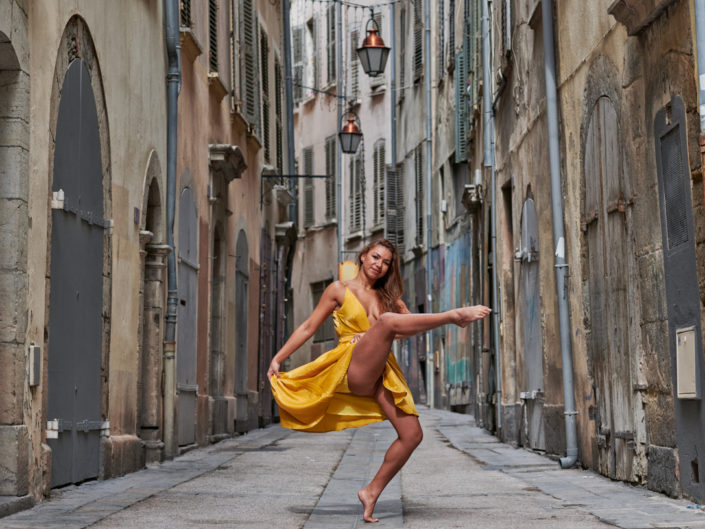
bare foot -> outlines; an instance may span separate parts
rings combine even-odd
[[[372,514],[376,503],[376,499],[373,500],[370,494],[364,489],[358,490],[358,497],[363,507],[363,521],[370,523],[378,522],[379,520],[372,517]]]
[[[474,305],[476,306],[464,307],[454,309],[455,322],[457,326],[463,327],[467,326],[471,322],[481,319],[487,316],[491,313],[491,309],[482,305]]]

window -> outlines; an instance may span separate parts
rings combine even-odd
[[[218,15],[217,0],[209,0],[209,11],[208,9],[209,17],[209,73],[218,73]]]
[[[306,23],[309,38],[311,42],[312,55],[310,59],[312,67],[311,75],[312,79],[312,83],[311,86],[315,89],[319,89],[319,52],[317,26],[317,19],[312,18]]]
[[[445,24],[446,24],[444,11],[445,7],[445,0],[438,0],[438,22],[439,32],[438,55],[437,61],[438,71],[438,78],[439,80],[443,78],[445,73]]]
[[[402,7],[400,13],[400,31],[399,54],[399,65],[400,63],[399,79],[400,87],[404,89],[405,83],[406,61],[406,52],[405,54],[406,44],[407,20],[405,7]],[[399,94],[402,96],[404,92],[403,91]]]
[[[387,168],[387,183],[386,187],[387,195],[387,207],[385,219],[387,227],[387,238],[397,246],[400,255],[404,254],[404,242],[405,244],[404,232],[405,212],[403,191],[404,187],[404,161],[395,168],[391,167]]]
[[[414,151],[415,188],[416,224],[416,245],[420,246],[423,245],[424,239],[424,181],[423,150],[424,144],[422,141]]]
[[[274,96],[275,102],[276,128],[275,137],[276,135],[276,165],[279,172],[281,175],[283,172],[283,132],[282,97],[282,75],[281,66],[278,58],[275,62],[275,92]]]
[[[329,4],[327,11],[327,80],[328,84],[334,83],[336,80],[336,30],[335,24],[336,20],[335,13],[336,4],[334,2]]]
[[[263,31],[260,32],[260,49],[261,71],[262,107],[262,131],[264,151],[264,158],[265,162],[270,163],[271,157],[270,127],[270,109],[269,86],[269,68],[268,57],[269,53],[268,40],[266,33]]]
[[[350,43],[350,55],[349,59],[350,81],[350,93],[353,98],[359,98],[359,61],[357,53],[357,50],[359,38],[359,30],[356,29],[351,32]]]
[[[335,331],[332,316],[329,316],[322,324],[315,333],[312,342],[317,343],[336,339],[335,338]],[[311,284],[311,290],[313,306],[315,308],[319,302],[326,287],[331,284],[332,280],[326,280]]]
[[[304,38],[303,27],[299,26],[293,28],[292,32],[293,44],[293,89],[293,94],[295,102],[300,102],[303,98],[304,70]]]
[[[349,192],[350,214],[350,218],[349,222],[350,226],[349,232],[356,232],[362,229],[361,221],[362,205],[361,170],[362,159],[359,152],[350,157],[350,185]]]
[[[423,22],[423,0],[413,0],[414,6],[414,76],[415,80],[419,79],[423,74]]]
[[[181,0],[180,4],[180,13],[181,19],[180,23],[181,27],[186,28],[191,28],[191,22],[192,24],[191,15],[191,0]]]
[[[327,138],[325,144],[326,167],[325,174],[327,175],[326,182],[326,206],[325,215],[327,220],[332,220],[336,215],[336,135],[332,135]]]
[[[314,191],[313,178],[304,178],[304,189],[303,212],[304,216],[303,223],[303,227],[306,228],[313,226],[314,222]],[[308,147],[303,150],[303,167],[304,175],[313,175],[313,147]]]
[[[240,93],[242,97],[241,106],[241,113],[254,129],[259,129],[260,112],[258,63],[257,59],[258,47],[257,33],[258,23],[253,4],[253,0],[241,0],[239,13],[240,19],[240,32],[239,36],[242,62],[240,81]]]
[[[373,160],[374,168],[374,188],[373,192],[374,196],[374,214],[373,218],[374,225],[379,225],[384,221],[385,215],[385,152],[385,141],[382,139],[375,144]]]
[[[455,29],[456,21],[455,17],[456,13],[455,0],[449,0],[448,13],[448,53],[449,57],[448,66],[450,69],[453,65],[453,59],[455,55],[456,35],[456,27]]]

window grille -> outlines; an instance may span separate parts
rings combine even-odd
[[[336,135],[332,135],[327,138],[325,144],[326,168],[326,206],[325,215],[327,220],[333,220],[336,215]]]
[[[181,27],[187,28],[191,28],[192,21],[191,18],[191,0],[181,0],[180,5],[180,9]]]
[[[417,147],[414,152],[415,186],[416,226],[416,245],[419,246],[423,245],[424,239],[424,178],[423,155],[423,149],[424,145],[422,141]]]
[[[313,178],[304,178],[304,205],[303,212],[304,216],[303,223],[303,227],[306,228],[313,226],[314,222],[314,189]],[[304,175],[312,175],[314,170],[313,165],[314,160],[313,155],[313,147],[308,147],[303,150],[304,171]]]
[[[335,7],[336,7],[335,2],[329,4],[327,11],[327,81],[329,84],[336,82],[336,54]]]
[[[209,71],[212,73],[218,73],[218,11],[217,0],[209,0]]]
[[[374,188],[373,192],[374,198],[374,206],[373,221],[376,226],[384,222],[385,214],[385,141],[382,139],[375,144],[373,159],[374,167]]]

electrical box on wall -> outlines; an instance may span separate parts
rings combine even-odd
[[[37,345],[30,345],[28,350],[29,370],[29,374],[28,378],[30,387],[35,387],[40,384],[41,376],[41,348]]]
[[[696,352],[697,348],[695,332],[696,328],[692,326],[676,330],[677,390],[677,395],[679,399],[700,399],[700,393],[698,385],[696,363]]]

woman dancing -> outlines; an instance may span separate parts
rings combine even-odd
[[[392,242],[382,239],[364,247],[358,256],[359,272],[353,280],[334,282],[326,288],[312,314],[298,327],[272,360],[267,375],[270,380],[274,397],[279,406],[282,426],[300,431],[323,432],[361,426],[389,418],[399,437],[391,444],[377,473],[370,483],[358,492],[365,522],[378,522],[371,514],[382,491],[401,468],[421,441],[423,434],[409,388],[391,351],[393,339],[411,336],[449,323],[463,327],[490,314],[490,309],[482,305],[459,308],[440,313],[411,314],[401,299],[402,285],[398,252]],[[339,341],[338,346],[309,363],[288,372],[279,372],[281,363],[309,339],[332,312]]]

